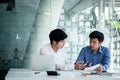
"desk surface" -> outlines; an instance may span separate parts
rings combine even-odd
[[[40,73],[36,74],[34,73],[37,71],[33,71],[28,69],[10,69],[8,72],[7,76],[6,74],[5,80],[79,80],[77,79],[82,80],[95,80],[93,79],[101,80],[105,80],[103,79],[110,80],[120,80],[120,75],[116,74],[118,75],[107,76],[103,75],[91,75],[83,76],[82,73],[84,71],[78,71],[80,70],[75,71],[77,70],[73,71],[57,71],[61,74],[58,76],[48,76],[46,72],[42,71]]]

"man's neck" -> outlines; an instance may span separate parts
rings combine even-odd
[[[58,49],[55,45],[51,44],[51,46],[54,52],[57,52],[58,50]]]
[[[93,53],[96,54],[97,53],[99,49],[95,49],[94,51],[93,49]]]

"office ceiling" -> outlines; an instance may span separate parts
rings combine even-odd
[[[97,4],[98,2],[98,0],[65,0],[64,3],[63,9],[64,8],[66,12],[70,13],[74,13],[73,14],[83,10],[89,7],[91,7]],[[120,7],[120,0],[114,0],[114,6],[116,7]],[[106,0],[106,5],[108,5],[108,1],[110,0]]]
[[[120,7],[120,0],[115,0],[115,5]]]
[[[6,7],[7,4],[7,8],[6,8],[6,11],[12,11],[15,7],[16,9],[21,9],[21,8],[33,8],[36,9],[40,0],[0,0],[0,9],[2,9],[3,7]],[[17,8],[16,8],[17,7]],[[19,8],[18,8],[19,7]]]
[[[68,12],[74,8],[78,5],[80,5],[78,4],[84,0],[66,0],[64,1],[64,5],[63,8],[66,9],[64,10]]]
[[[75,13],[83,10],[96,4],[97,2],[98,4],[98,0],[65,0],[64,3],[63,8],[64,8],[66,12],[71,13]],[[10,8],[12,4],[13,5],[12,8],[13,8],[17,5],[26,5],[26,4],[30,7],[32,7],[33,6],[34,8],[34,2],[36,6],[36,2],[40,1],[38,0],[19,0],[21,1],[18,0],[0,0],[0,4],[3,3],[8,3],[9,1],[10,5]],[[120,7],[120,0],[113,0],[116,2],[114,2],[116,7]],[[15,3],[14,4],[10,2],[14,2],[15,1]],[[108,2],[105,3],[108,4]],[[105,0],[108,1],[110,0]]]
[[[71,13],[72,12],[73,13],[77,13],[75,12],[81,11],[96,4],[98,1],[99,0],[65,0],[63,8],[64,8],[66,12]]]

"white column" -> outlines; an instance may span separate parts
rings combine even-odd
[[[105,0],[97,0],[99,1],[98,4],[98,10],[99,14],[98,18],[99,20],[98,19],[98,24],[97,28],[99,29],[103,29],[105,26]]]
[[[114,2],[116,1],[112,0],[109,0],[109,9],[108,7],[109,12],[108,10],[109,14],[107,15],[109,15],[109,19],[113,19],[113,15],[115,10],[114,9],[115,5]]]
[[[29,68],[31,68],[30,59],[31,61],[30,56],[33,54],[39,54],[39,49],[40,51],[41,46],[45,45],[45,44],[50,42],[49,39],[49,35],[50,31],[56,28],[57,28],[57,24],[59,19],[60,13],[62,9],[64,1],[65,0],[40,0],[40,3],[37,14],[36,13],[36,17],[33,27],[30,37],[26,52],[24,56],[24,62],[23,66]]]

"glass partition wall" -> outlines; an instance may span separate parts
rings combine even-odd
[[[119,20],[118,12],[114,10],[114,14],[113,11],[113,7],[120,9],[119,7],[112,6],[112,7],[110,6],[112,2],[111,1],[109,2],[105,2],[104,7],[102,5],[99,5],[103,3],[99,2],[98,2],[99,4],[95,6],[91,7],[88,8],[74,15],[74,17],[72,14],[72,17],[65,13],[64,9],[62,9],[61,15],[59,20],[58,27],[59,28],[63,29],[68,35],[68,37],[66,41],[67,42],[65,47],[67,51],[70,63],[74,64],[75,60],[76,60],[79,53],[82,47],[89,45],[89,34],[91,31],[98,30],[104,33],[105,37],[105,39],[103,43],[103,45],[110,48],[111,54],[111,65],[109,71],[113,72],[117,72],[120,73],[120,35],[119,37],[120,33],[119,24],[120,18]],[[102,20],[100,20],[100,17],[102,17]],[[103,10],[101,10],[101,6]],[[101,21],[103,22],[100,22]]]

